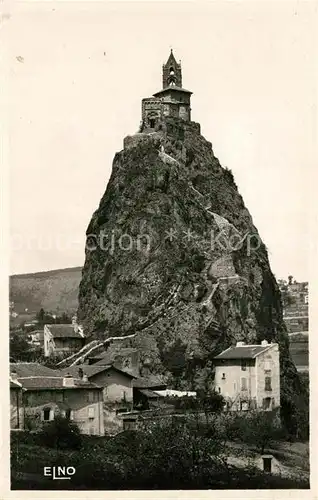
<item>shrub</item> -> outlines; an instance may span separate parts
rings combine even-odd
[[[35,484],[31,489],[51,489],[58,486],[61,488],[106,490],[139,489],[225,489],[244,488],[248,489],[277,488],[308,488],[308,481],[304,479],[291,479],[267,475],[252,467],[237,468],[228,464],[223,458],[225,449],[218,433],[211,436],[203,432],[204,428],[212,427],[216,420],[221,420],[221,415],[216,415],[213,424],[203,426],[189,414],[186,420],[163,419],[155,422],[149,420],[139,432],[124,432],[112,438],[91,441],[90,446],[84,447],[79,451],[61,451],[56,449],[42,448],[32,445],[21,445],[13,463],[16,471],[39,472],[44,465],[73,465],[77,470],[71,481],[65,481],[62,485],[57,481],[47,485]],[[15,480],[11,487],[18,489],[30,489],[28,485]],[[12,451],[17,450],[15,444]]]
[[[245,415],[239,414],[233,416],[233,418],[228,420],[226,432],[229,440],[237,439],[248,444],[253,445],[262,453],[264,453],[265,447],[270,445],[274,441],[284,437],[284,430],[280,424],[280,423],[277,413],[273,411],[254,411]]]
[[[43,429],[40,432],[38,438],[40,444],[53,448],[62,449],[78,449],[82,446],[82,441],[80,432],[79,428],[76,424],[61,416],[57,416],[54,420],[44,425]]]

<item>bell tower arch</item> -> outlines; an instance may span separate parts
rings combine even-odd
[[[167,87],[172,86],[182,87],[182,75],[181,64],[177,62],[174,56],[172,48],[171,52],[167,61],[163,66],[163,89]]]

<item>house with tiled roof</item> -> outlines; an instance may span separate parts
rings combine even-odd
[[[85,343],[85,338],[82,326],[77,324],[76,318],[71,324],[50,324],[44,325],[43,340],[44,355],[47,357],[54,355],[67,354],[71,354],[77,351],[83,347]]]
[[[63,369],[61,372],[65,375],[78,376],[76,377],[86,376],[88,380],[102,387],[103,387],[103,400],[107,403],[119,403],[124,402],[131,403],[133,400],[133,390],[132,388],[133,380],[137,378],[131,373],[111,364],[107,365],[101,365],[97,364],[91,365],[84,364],[82,365],[77,365]]]
[[[16,405],[21,411],[17,415],[21,415],[18,427],[33,430],[41,428],[43,424],[54,419],[58,415],[62,415],[77,423],[83,434],[104,435],[103,402],[103,387],[89,381],[85,376],[68,376],[57,370],[53,370],[37,363],[12,363],[10,367],[10,388],[11,402],[19,401]],[[13,417],[17,411],[11,403],[11,424],[13,428],[17,426],[17,418]],[[20,399],[16,400],[18,388],[20,389],[19,395]]]
[[[108,349],[96,355],[92,356],[88,358],[88,363],[91,365],[98,365],[102,366],[107,365],[113,365],[118,367],[122,369],[126,372],[129,372],[137,376],[139,375],[139,350],[135,348],[125,347],[120,346],[116,345],[109,346]]]
[[[280,372],[279,347],[277,343],[269,343],[265,340],[258,344],[252,345],[241,342],[237,342],[235,346],[230,347],[214,357],[215,373],[214,383],[216,391],[220,393],[225,399],[227,410],[246,410],[253,409],[274,410],[280,406]]]
[[[103,396],[103,408],[104,428],[108,434],[115,434],[123,430],[123,422],[121,415],[133,408],[133,381],[136,377],[131,373],[111,364],[107,364],[101,365],[97,363],[92,365],[85,364],[77,365],[63,369],[62,372],[65,376],[68,375],[80,377],[85,377],[91,382],[96,384],[102,388]]]
[[[13,375],[16,381],[21,377],[42,376],[56,376],[58,372],[53,369],[36,362],[18,362],[16,363],[10,363],[10,371]]]

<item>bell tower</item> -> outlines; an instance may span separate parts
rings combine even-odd
[[[191,110],[190,103],[192,92],[182,87],[182,77],[181,64],[177,63],[171,48],[171,52],[166,63],[163,66],[162,80],[163,88],[159,91],[154,93],[152,97],[142,99],[142,116],[141,131],[148,133],[162,129],[162,123],[166,117],[180,118],[185,121],[191,121]]]
[[[170,86],[176,86],[182,88],[182,76],[181,63],[178,64],[173,54],[173,50],[171,48],[171,52],[167,61],[165,65],[163,65],[163,89]]]

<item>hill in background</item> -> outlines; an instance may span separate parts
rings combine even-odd
[[[72,314],[77,310],[78,304],[78,292],[81,279],[82,267],[75,267],[73,268],[59,269],[50,271],[15,275],[10,276],[10,300],[14,302],[14,311],[19,315],[15,318],[11,318],[13,324],[21,324],[22,322],[31,320],[42,307],[47,311]],[[294,334],[289,337],[290,345],[290,353],[295,364],[298,369],[308,368],[308,331],[303,334],[296,335]],[[27,313],[24,309],[28,309]]]
[[[10,276],[10,301],[14,303],[14,311],[19,314],[18,318],[21,323],[21,313],[25,313],[26,308],[28,315],[33,315],[43,308],[44,310],[59,314],[64,312],[70,314],[77,311],[78,303],[78,292],[82,269],[81,267],[74,267],[72,268],[60,269],[44,272],[14,275]]]

